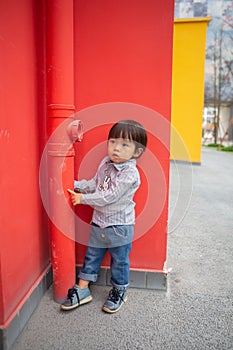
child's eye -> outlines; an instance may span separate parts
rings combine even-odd
[[[114,139],[110,139],[109,141],[112,145],[113,143],[114,145],[115,141]]]
[[[123,143],[123,147],[128,147],[130,146],[126,143]]]

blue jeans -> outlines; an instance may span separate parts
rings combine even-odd
[[[129,288],[129,277],[130,267],[129,254],[132,248],[132,240],[134,229],[134,225],[118,225],[112,226],[102,229],[94,224],[92,224],[92,228],[83,266],[78,276],[81,279],[88,281],[96,282],[100,268],[101,263],[107,251],[109,251],[111,258],[110,268],[111,272],[111,284],[120,290],[125,290]]]

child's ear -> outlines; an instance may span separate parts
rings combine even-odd
[[[134,153],[134,158],[138,158],[142,155],[143,151],[143,148],[136,148],[135,152]]]

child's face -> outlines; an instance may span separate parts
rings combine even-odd
[[[134,141],[128,139],[118,138],[110,138],[108,141],[108,155],[111,161],[115,163],[119,163],[124,162],[132,158],[134,158],[138,157],[138,152],[135,145]]]

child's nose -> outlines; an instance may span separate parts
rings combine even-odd
[[[115,143],[115,145],[114,149],[116,150],[120,150],[120,144],[119,143]]]

